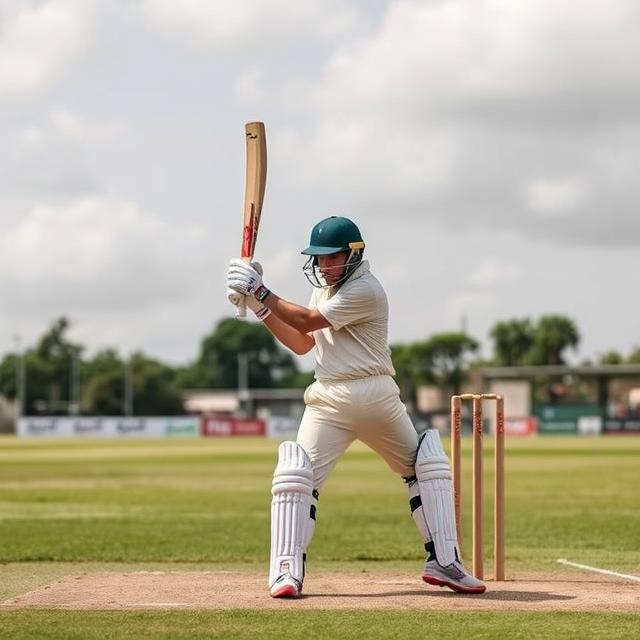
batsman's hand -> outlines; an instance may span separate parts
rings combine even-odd
[[[253,296],[246,296],[245,298],[247,307],[253,311],[259,321],[263,321],[271,314],[271,310],[267,308],[264,304],[260,302]],[[238,305],[243,296],[232,289],[227,289],[227,296],[230,302],[236,306]]]
[[[227,295],[228,299],[234,306],[238,307],[244,295],[246,301],[246,305],[251,309],[259,320],[264,321],[271,313],[270,309],[260,302],[252,295],[246,295],[229,286],[230,276],[232,265],[237,259],[233,259],[230,263],[227,279],[228,284],[227,291]],[[263,271],[262,265],[258,262],[252,262],[250,267],[262,277]],[[244,261],[240,260],[241,264],[245,267],[249,266]]]
[[[252,297],[259,288],[263,286],[262,277],[263,270],[261,265],[256,262],[248,264],[239,258],[230,259],[227,275],[227,288],[233,290],[239,294]]]

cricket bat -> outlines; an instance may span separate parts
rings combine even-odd
[[[261,215],[266,182],[267,162],[266,136],[264,122],[250,122],[245,125],[246,151],[246,168],[243,227],[241,251],[241,258],[249,264],[253,259]],[[246,299],[242,296],[237,307],[236,318],[246,318]]]

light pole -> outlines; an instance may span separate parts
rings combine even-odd
[[[24,415],[25,405],[26,379],[26,372],[24,354],[21,349],[21,339],[19,335],[14,335],[14,340],[16,347],[16,417],[18,418]]]
[[[460,321],[460,332],[464,334],[467,334],[468,328],[468,317],[464,312],[461,316]]]
[[[243,417],[248,417],[249,409],[249,354],[245,352],[240,352],[237,357],[238,359],[238,397],[239,403]]]
[[[130,355],[124,364],[124,391],[123,412],[126,417],[131,417],[133,414],[133,377],[131,357]]]
[[[78,415],[80,406],[79,396],[80,392],[79,363],[78,353],[73,349],[71,356],[71,361],[69,385],[69,396],[68,415]]]

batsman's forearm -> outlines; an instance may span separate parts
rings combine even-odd
[[[285,300],[270,292],[268,296],[264,299],[263,304],[271,310],[273,315],[277,316],[283,322],[296,330],[300,333],[305,335],[316,329],[311,323],[311,319],[312,313],[310,309]]]
[[[277,340],[298,355],[303,355],[312,349],[315,345],[315,341],[312,336],[301,332],[289,325],[279,318],[273,313],[264,319],[264,323]]]

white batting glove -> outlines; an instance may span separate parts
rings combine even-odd
[[[259,289],[263,287],[262,276],[262,266],[258,263],[247,264],[241,258],[235,258],[230,260],[227,275],[227,288],[233,290],[242,295],[253,296]]]
[[[260,321],[264,321],[271,313],[271,310],[252,296],[246,296],[246,306],[253,311],[256,316]],[[238,306],[243,296],[232,289],[227,289],[227,296],[229,300],[234,306]]]
[[[246,296],[246,303],[247,307],[251,309],[259,320],[263,321],[272,313],[270,309],[266,307],[263,303],[259,302],[255,297],[251,296]]]
[[[245,295],[228,286],[227,291],[227,295],[228,299],[234,306],[238,306],[244,296],[246,301],[246,305],[251,309],[259,320],[263,321],[271,314],[271,310],[269,309],[252,295]],[[263,266],[258,262],[254,262],[250,265],[253,269],[253,270],[261,276],[263,272]],[[229,273],[231,270],[231,263],[235,263],[237,259],[230,261]],[[243,266],[249,266],[241,260]],[[228,284],[230,278],[228,272]]]

